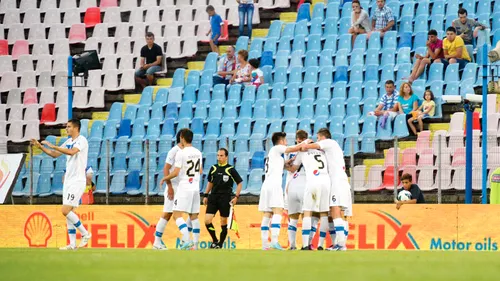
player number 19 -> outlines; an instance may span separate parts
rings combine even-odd
[[[74,200],[75,196],[74,194],[68,194],[68,196],[67,200]]]

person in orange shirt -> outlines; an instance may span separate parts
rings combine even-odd
[[[471,61],[471,59],[465,46],[464,42],[462,38],[456,34],[456,29],[453,27],[448,27],[446,31],[446,37],[443,41],[444,59],[438,59],[434,61],[437,63],[442,62],[445,68],[450,64],[458,63],[460,70],[465,68],[465,65]]]

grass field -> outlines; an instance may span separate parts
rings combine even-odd
[[[87,249],[65,252],[54,249],[0,249],[0,280],[110,280],[114,281],[131,280],[170,280],[201,280],[205,281],[218,280],[301,280],[306,281],[324,278],[349,281],[368,280],[451,280],[455,281],[500,280],[500,257],[498,253],[488,252],[363,251],[331,252],[269,251],[265,252],[256,250],[182,251],[174,250],[164,251],[140,250],[104,250]]]

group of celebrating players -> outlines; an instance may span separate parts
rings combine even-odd
[[[342,218],[352,216],[352,202],[350,185],[345,170],[345,164],[342,150],[336,141],[332,140],[328,129],[324,128],[317,132],[317,142],[310,141],[306,132],[300,129],[296,134],[296,145],[287,147],[287,135],[283,132],[277,132],[272,135],[272,146],[265,161],[265,176],[259,200],[259,211],[263,213],[261,228],[262,248],[283,250],[278,241],[280,231],[282,216],[286,200],[289,217],[288,235],[291,249],[296,249],[296,231],[299,218],[302,213],[302,250],[312,250],[311,244],[318,222],[320,223],[320,235],[317,249],[322,251],[327,232],[331,236],[333,244],[327,250],[344,251],[349,224]],[[163,212],[156,226],[155,239],[152,249],[163,250],[167,249],[162,239],[168,221],[173,218],[182,235],[181,250],[197,249],[200,235],[200,223],[198,216],[200,209],[200,196],[199,189],[203,165],[201,152],[192,146],[193,132],[188,129],[181,129],[176,136],[177,144],[168,153],[160,185],[166,184]],[[62,213],[66,217],[70,244],[60,249],[76,250],[76,228],[82,233],[81,247],[86,245],[91,236],[74,212],[86,187],[85,171],[87,164],[88,144],[86,139],[80,135],[80,120],[69,120],[67,127],[69,138],[62,146],[56,146],[46,141],[41,143],[32,139],[32,144],[40,148],[47,154],[53,157],[58,157],[64,154],[67,158],[67,170],[63,190],[63,204]],[[236,204],[241,188],[242,179],[233,167],[227,163],[228,151],[220,148],[218,155],[218,164],[213,166],[209,173],[209,190],[213,191],[211,195],[205,194],[204,203],[208,205],[205,224],[214,241],[210,248],[222,248],[227,232],[227,222],[230,206]],[[221,212],[221,241],[217,240],[211,220],[217,211]],[[287,173],[286,192],[282,189],[282,179],[285,169]],[[233,182],[238,185],[235,196],[231,199]],[[187,220],[183,219],[183,214],[188,214]],[[271,242],[269,243],[269,229],[271,233]]]

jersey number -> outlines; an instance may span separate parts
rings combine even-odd
[[[74,200],[75,199],[75,195],[73,194],[68,194],[68,196],[67,200]]]
[[[192,171],[194,168],[194,172],[200,173],[200,159],[198,159],[196,163],[196,164],[191,160],[190,160],[186,163],[190,165],[186,173],[186,175],[190,177],[194,177],[195,175]]]
[[[320,159],[321,157],[321,155],[315,155],[314,157],[316,161],[321,165],[317,167],[319,168],[317,169],[322,169],[326,166],[324,166],[324,162]]]

